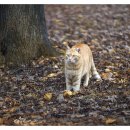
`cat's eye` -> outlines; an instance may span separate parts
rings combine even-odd
[[[74,56],[75,58],[79,58],[79,56],[75,55]]]
[[[69,57],[69,54],[66,54],[66,57]]]

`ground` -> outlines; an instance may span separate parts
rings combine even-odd
[[[130,125],[130,6],[128,5],[45,5],[47,27],[48,27],[49,38],[56,48],[62,51],[66,49],[62,43],[66,41],[73,45],[79,42],[83,42],[89,45],[92,51],[96,67],[103,80],[101,81],[95,81],[92,77],[87,88],[81,85],[81,90],[78,94],[64,97],[63,92],[65,89],[64,62],[64,56],[48,58],[40,57],[39,59],[35,60],[29,65],[23,65],[17,68],[9,68],[2,66],[0,68],[0,125],[86,125],[84,126],[93,125]]]

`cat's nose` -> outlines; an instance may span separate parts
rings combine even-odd
[[[71,63],[74,63],[75,62],[74,59],[69,59],[70,64]]]
[[[69,59],[69,62],[71,62],[71,59]]]
[[[71,59],[73,58],[69,57],[69,61],[73,60]]]
[[[70,58],[68,60],[70,64],[72,61],[72,59]]]

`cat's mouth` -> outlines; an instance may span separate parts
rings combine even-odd
[[[68,61],[68,64],[75,65],[76,65],[76,62],[74,61]]]

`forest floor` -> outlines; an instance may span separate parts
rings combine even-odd
[[[34,61],[28,66],[23,65],[18,68],[5,68],[1,66],[0,71],[0,125],[86,125],[84,126],[93,125],[130,125],[130,6],[126,5],[45,5],[46,16],[46,20],[50,39],[58,49],[64,50],[63,44],[64,40],[74,44],[78,42],[83,42],[89,45],[92,51],[95,63],[98,71],[102,78],[101,82],[91,79],[87,88],[81,85],[81,90],[78,94],[66,97],[62,96],[65,89],[64,62],[64,56],[48,58],[42,57]]]

